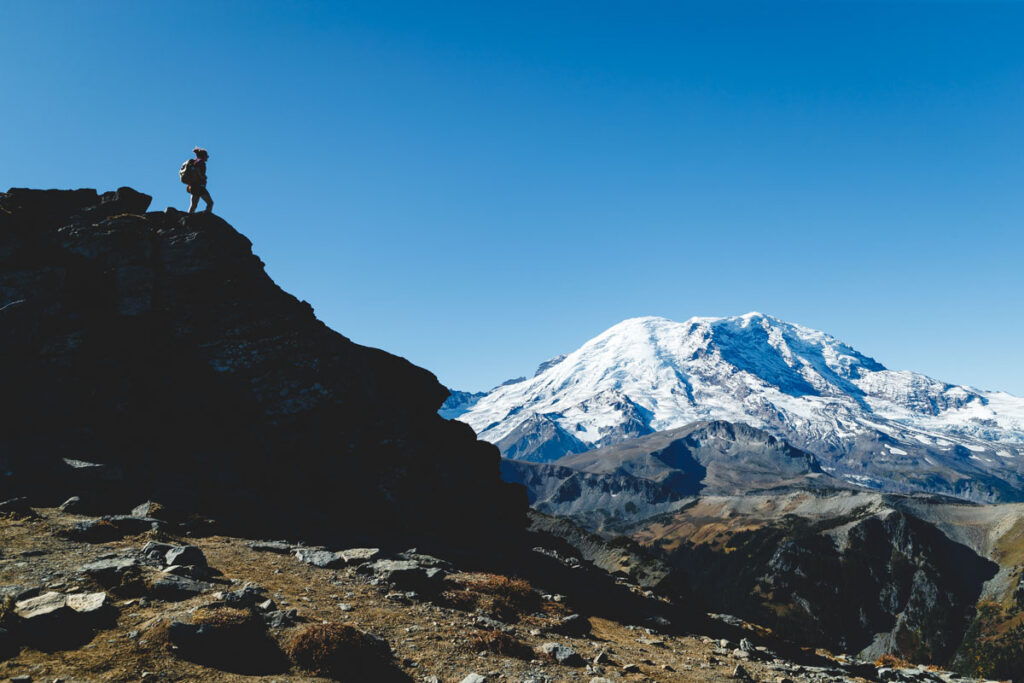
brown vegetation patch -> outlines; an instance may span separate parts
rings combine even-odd
[[[297,666],[314,674],[339,678],[345,677],[349,680],[372,680],[371,676],[384,665],[389,652],[387,644],[349,625],[336,623],[312,624],[301,629],[286,642],[284,649],[290,660]]]
[[[885,667],[902,669],[903,668],[911,668],[913,665],[908,661],[896,655],[887,653],[879,657],[875,662],[875,667]]]
[[[483,632],[473,636],[470,642],[470,647],[477,652],[485,651],[504,656],[527,660],[534,659],[534,651],[527,644],[511,635],[497,630]]]
[[[478,606],[495,617],[504,621],[515,621],[522,615],[538,611],[541,606],[541,599],[527,581],[494,574],[476,575],[465,582],[468,589],[479,594]]]

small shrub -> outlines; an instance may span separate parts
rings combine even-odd
[[[467,586],[473,591],[487,597],[480,601],[480,606],[496,617],[504,621],[515,621],[522,613],[531,613],[537,611],[541,605],[540,596],[535,592],[527,581],[520,579],[514,579],[500,575],[485,575],[467,582]]]
[[[904,668],[912,668],[913,665],[909,661],[893,654],[887,653],[879,657],[875,662],[875,667]]]
[[[440,602],[452,608],[464,611],[472,611],[478,606],[479,596],[471,591],[465,590],[448,590],[442,592],[440,596]]]
[[[297,666],[314,674],[338,678],[345,677],[349,680],[374,680],[375,673],[386,667],[390,649],[386,642],[373,637],[351,626],[337,623],[312,624],[302,629],[289,639],[284,648],[287,655]]]
[[[534,655],[532,648],[522,641],[501,631],[494,630],[480,633],[474,636],[470,642],[471,648],[477,652],[487,651],[495,654],[527,660],[533,659]]]

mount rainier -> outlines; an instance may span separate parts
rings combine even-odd
[[[617,324],[570,353],[543,363],[533,378],[510,381],[485,394],[457,393],[458,400],[447,404],[441,413],[469,424],[481,438],[496,444],[506,458],[544,462],[700,421],[723,420],[763,429],[816,456],[828,474],[867,488],[892,492],[932,492],[983,502],[1024,500],[1024,398],[945,383],[910,371],[892,371],[827,334],[756,312],[740,316],[717,318],[694,317],[682,323],[659,317],[632,318]]]

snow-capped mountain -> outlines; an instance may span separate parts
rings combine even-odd
[[[565,356],[544,363],[534,377],[498,387],[477,400],[458,418],[472,426],[480,437],[496,444],[508,458],[544,461],[703,420],[725,420],[764,429],[817,456],[828,473],[879,490],[940,492],[981,501],[1024,500],[1024,398],[945,383],[909,371],[892,371],[827,334],[757,313],[725,318],[692,318],[682,323],[654,316],[624,320]]]

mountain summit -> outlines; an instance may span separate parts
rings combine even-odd
[[[817,456],[827,473],[878,490],[939,492],[980,501],[1024,500],[1024,398],[942,382],[917,373],[891,370],[828,334],[756,312],[734,317],[694,317],[682,323],[659,317],[632,318],[619,323],[563,357],[550,362],[530,379],[500,386],[477,400],[459,419],[471,425],[482,438],[497,444],[506,457],[541,462],[704,420],[728,420],[764,429]]]

